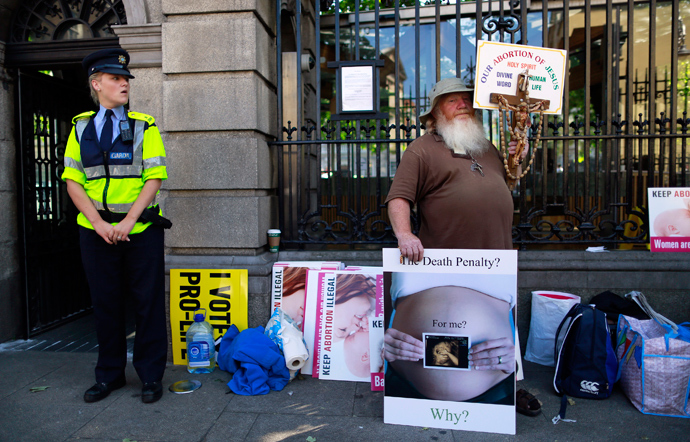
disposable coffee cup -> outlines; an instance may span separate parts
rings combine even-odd
[[[268,236],[269,248],[270,252],[274,252],[275,253],[279,251],[279,247],[281,231],[278,229],[269,229],[268,232]]]

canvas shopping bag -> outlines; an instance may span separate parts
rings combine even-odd
[[[617,329],[617,356],[619,360],[619,369],[618,376],[622,389],[633,405],[643,413],[649,414],[690,418],[690,409],[688,405],[688,394],[690,387],[690,343],[674,338],[666,339],[667,330],[654,320],[640,320],[620,314]]]
[[[525,356],[526,360],[546,366],[555,366],[554,358],[555,336],[561,322],[572,306],[580,302],[580,297],[572,294],[550,291],[532,291],[531,320]]]

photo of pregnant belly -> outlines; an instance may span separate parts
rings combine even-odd
[[[512,405],[514,401],[515,353],[514,338],[514,317],[515,293],[514,280],[509,277],[459,274],[396,273],[392,274],[385,294],[392,309],[387,313],[384,346],[384,355],[387,363],[385,396]]]

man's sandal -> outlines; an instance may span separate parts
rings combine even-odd
[[[537,398],[533,395],[524,389],[519,389],[516,394],[516,411],[524,415],[533,417],[538,415],[541,411],[541,405]]]

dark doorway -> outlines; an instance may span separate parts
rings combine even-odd
[[[18,79],[19,91],[19,152],[21,188],[20,230],[23,235],[23,251],[26,299],[26,333],[29,337],[58,325],[89,309],[91,305],[80,257],[76,219],[78,212],[68,196],[65,183],[61,179],[65,147],[72,127],[71,120],[77,114],[93,108],[86,85],[86,76],[78,68],[55,71],[19,71]]]
[[[81,67],[81,60],[88,54],[100,49],[119,46],[112,26],[127,24],[123,0],[77,2],[49,0],[25,0],[10,5],[12,20],[6,48],[5,67],[16,73],[18,130],[17,154],[20,197],[19,224],[26,305],[25,334],[27,338],[55,327],[91,309],[91,303],[80,257],[76,217],[78,213],[67,193],[65,184],[61,179],[65,149],[72,126],[72,119],[80,113],[97,108],[90,100],[86,74]]]

